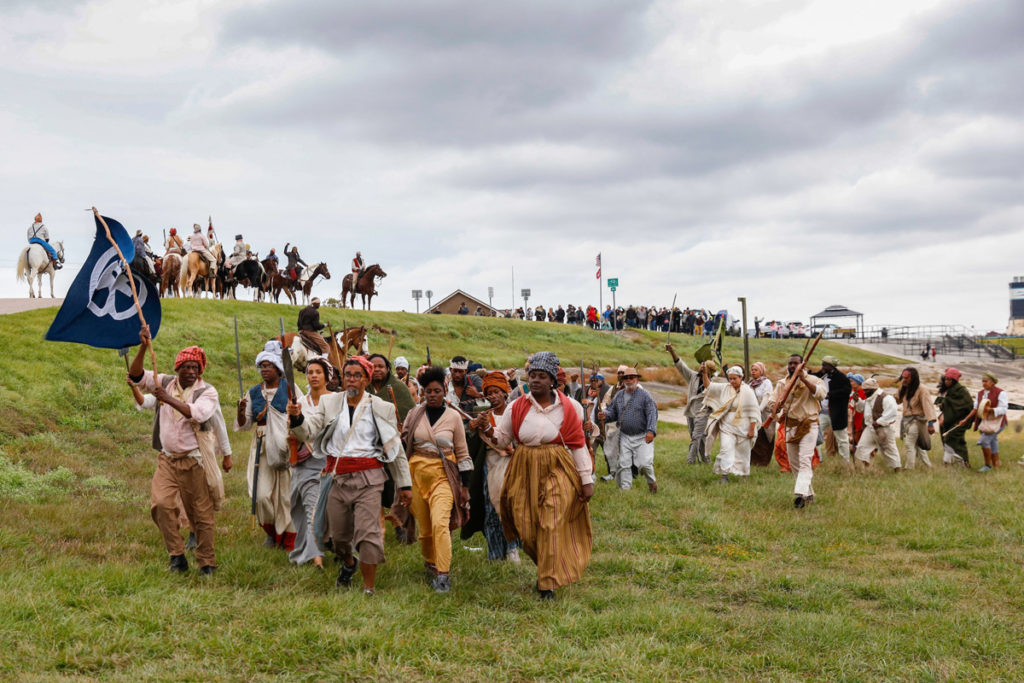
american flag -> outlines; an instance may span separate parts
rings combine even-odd
[[[600,280],[601,276],[601,255],[602,254],[598,253],[595,264],[597,269],[595,278]]]

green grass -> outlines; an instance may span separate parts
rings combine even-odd
[[[333,573],[289,566],[283,553],[260,548],[261,534],[250,531],[242,455],[226,479],[229,501],[217,520],[218,574],[210,580],[167,575],[163,546],[148,514],[148,488],[155,461],[148,443],[149,418],[134,411],[123,383],[123,363],[113,352],[39,341],[53,311],[1,317],[0,338],[7,352],[0,359],[0,572],[5,609],[0,614],[0,679],[268,679],[501,680],[854,679],[971,680],[1018,679],[1024,661],[1019,638],[1024,629],[1024,523],[1019,509],[1021,434],[1003,432],[1003,469],[986,475],[956,470],[853,474],[828,461],[814,477],[818,502],[800,513],[791,509],[792,476],[758,468],[748,480],[721,486],[707,467],[685,466],[686,429],[662,423],[657,449],[659,495],[600,484],[592,506],[595,535],[594,557],[582,581],[561,591],[555,603],[541,603],[533,596],[534,567],[487,563],[482,536],[455,542],[453,592],[443,597],[428,591],[417,548],[388,545],[389,560],[379,571],[377,597],[335,590]],[[645,335],[640,343],[546,324],[381,314],[379,324],[400,329],[415,363],[431,329],[439,357],[460,351],[501,365],[521,363],[521,345],[562,351],[562,335],[603,362],[663,362],[662,335]],[[211,355],[210,375],[228,408],[236,392],[230,313],[238,312],[246,357],[252,359],[262,338],[276,332],[278,310],[292,323],[296,308],[171,301],[157,345],[165,369],[177,348],[197,340]],[[782,342],[767,341],[777,361],[790,351]],[[499,339],[478,339],[490,324],[505,332]],[[236,455],[247,451],[246,435],[232,435]],[[257,381],[254,367],[246,362],[246,383]],[[464,336],[447,339],[441,328]]]

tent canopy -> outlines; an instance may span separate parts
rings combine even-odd
[[[810,317],[812,328],[823,320],[838,318],[847,318],[852,317],[856,319],[854,324],[858,335],[863,336],[863,314],[852,310],[845,306],[841,305],[831,305],[822,311]]]

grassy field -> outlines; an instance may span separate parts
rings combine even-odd
[[[595,535],[594,557],[582,582],[561,591],[553,604],[535,600],[533,565],[488,564],[481,535],[455,545],[452,594],[438,597],[426,585],[417,548],[388,544],[389,560],[379,574],[375,598],[335,590],[333,573],[289,566],[283,553],[260,548],[261,534],[250,530],[241,455],[226,482],[230,501],[218,516],[218,573],[208,580],[166,574],[166,554],[148,514],[148,487],[155,460],[148,443],[149,418],[133,411],[123,380],[123,362],[112,352],[40,341],[53,312],[38,311],[1,318],[0,337],[7,351],[0,359],[0,578],[5,607],[0,613],[0,678],[21,680],[86,679],[140,680],[381,679],[385,680],[808,679],[1012,680],[1021,678],[1024,623],[1023,519],[1018,510],[1024,440],[1013,428],[1003,433],[1003,469],[986,475],[942,468],[894,475],[849,473],[836,462],[826,462],[814,477],[818,502],[803,511],[792,510],[792,476],[769,467],[740,482],[721,486],[708,467],[685,466],[686,429],[662,423],[656,459],[662,492],[653,497],[642,487],[626,493],[600,483],[592,507]],[[377,321],[403,333],[401,351],[419,363],[429,329],[439,358],[460,351],[500,365],[521,363],[522,346],[590,355],[600,362],[664,362],[660,335],[643,335],[640,342],[537,323],[491,321],[501,333],[484,337],[487,321],[383,313]],[[211,378],[228,407],[236,392],[230,313],[239,314],[244,354],[252,359],[262,338],[275,332],[279,313],[294,319],[295,308],[172,301],[156,346],[167,369],[176,349],[195,340],[208,347]],[[777,362],[791,351],[785,343],[758,340]],[[236,455],[247,450],[244,435],[232,437]],[[257,381],[254,367],[245,364],[246,383]]]

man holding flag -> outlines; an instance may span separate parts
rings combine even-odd
[[[176,498],[180,495],[186,514],[194,527],[197,540],[195,556],[201,574],[210,575],[216,568],[214,549],[214,502],[211,495],[199,442],[199,430],[210,430],[220,411],[217,389],[201,379],[207,363],[206,354],[200,346],[189,346],[178,353],[174,363],[175,375],[166,375],[143,371],[145,356],[151,342],[148,326],[144,326],[139,335],[141,346],[129,370],[130,378],[144,391],[149,391],[160,401],[154,426],[153,445],[160,450],[151,488],[151,514],[163,537],[170,558],[169,571],[182,573],[188,570],[183,540],[179,531]],[[224,455],[222,466],[226,473],[232,466],[231,455]]]
[[[120,349],[132,345],[137,337],[142,345],[128,372],[132,380],[160,400],[154,427],[153,445],[161,451],[151,490],[151,515],[162,533],[171,559],[169,569],[183,573],[188,567],[184,554],[184,542],[178,530],[176,496],[180,494],[187,514],[196,529],[198,544],[195,555],[202,574],[211,574],[215,568],[213,502],[208,481],[211,473],[204,471],[199,432],[212,429],[211,421],[220,413],[216,389],[201,380],[207,358],[201,348],[192,346],[178,354],[175,364],[176,375],[157,374],[152,339],[159,330],[161,315],[159,300],[153,284],[134,275],[128,267],[136,251],[130,237],[120,222],[102,216],[93,208],[96,232],[93,246],[46,335],[46,340],[82,343],[96,347]],[[143,363],[147,349],[153,359],[153,372],[144,373]],[[225,472],[231,468],[230,455],[224,455],[223,466]],[[152,322],[152,333],[146,321],[147,314]]]

